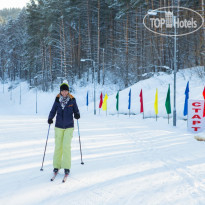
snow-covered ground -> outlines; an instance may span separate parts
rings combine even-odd
[[[80,164],[80,157],[77,127],[75,128],[74,137],[72,143],[72,167],[70,176],[65,184],[62,183],[63,169],[54,182],[50,182],[50,178],[52,174],[52,159],[54,147],[54,130],[52,125],[48,143],[44,167],[44,172],[40,170],[46,138],[48,126],[46,123],[46,117],[26,116],[0,116],[0,136],[1,140],[0,149],[0,179],[1,183],[0,194],[0,204],[15,205],[63,204],[78,205],[102,205],[126,205],[140,204],[151,205],[158,204],[189,205],[204,204],[205,198],[205,154],[204,143],[196,141],[191,134],[186,131],[186,127],[183,121],[178,121],[178,126],[174,128],[168,125],[164,119],[159,119],[158,123],[151,119],[141,120],[141,117],[128,116],[90,117],[83,115],[79,122],[82,145],[84,166]]]
[[[187,132],[187,122],[183,120],[184,91],[188,80],[190,81],[190,99],[202,99],[202,94],[204,87],[204,82],[190,69],[177,73],[177,127],[172,127],[172,119],[167,123],[165,107],[165,102],[168,83],[171,83],[171,99],[173,99],[173,76],[162,74],[136,84],[132,88],[132,113],[138,115],[116,115],[115,106],[116,91],[110,87],[97,87],[97,97],[103,90],[109,94],[107,118],[104,111],[93,117],[93,105],[91,101],[88,112],[85,103],[87,90],[92,91],[92,85],[84,88],[76,86],[74,95],[78,102],[82,117],[79,121],[84,165],[80,164],[80,156],[77,125],[75,121],[75,129],[72,144],[72,166],[71,173],[66,183],[62,184],[63,169],[54,182],[49,181],[52,175],[52,160],[54,148],[54,125],[51,126],[44,166],[44,171],[40,171],[48,130],[47,117],[53,103],[55,96],[58,92],[58,88],[52,93],[38,92],[38,114],[35,114],[35,90],[28,90],[27,85],[22,82],[22,101],[19,105],[19,86],[14,90],[10,101],[10,93],[7,92],[8,84],[3,85],[6,92],[2,93],[2,85],[0,85],[0,180],[0,204],[15,205],[45,205],[49,204],[90,205],[139,205],[169,205],[203,205],[205,200],[205,155],[204,142],[195,141],[193,134]],[[120,113],[127,113],[128,97],[129,88],[120,92]],[[157,87],[159,92],[159,118],[157,122],[154,117],[154,98]],[[143,87],[145,114],[145,120],[139,112],[139,94]]]

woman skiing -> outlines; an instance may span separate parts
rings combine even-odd
[[[78,107],[75,99],[69,92],[69,85],[66,83],[64,83],[60,85],[60,92],[56,97],[55,101],[49,115],[48,120],[48,124],[52,124],[53,123],[53,119],[57,112],[55,127],[55,149],[53,159],[53,167],[54,167],[53,171],[56,175],[58,173],[59,169],[63,168],[66,176],[70,173],[71,163],[71,141],[73,136],[74,126],[73,113],[75,119],[79,119],[80,115]]]

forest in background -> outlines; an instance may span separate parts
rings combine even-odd
[[[21,9],[17,8],[5,9],[7,8],[0,10],[0,24],[5,24],[11,19],[16,19],[21,11]]]
[[[12,81],[25,80],[29,82],[31,86],[37,86],[44,91],[52,90],[55,84],[67,79],[70,85],[80,80],[82,86],[93,82],[95,69],[95,78],[97,83],[102,84],[118,84],[121,89],[129,86],[143,79],[151,77],[154,73],[161,72],[170,72],[173,70],[174,40],[172,37],[166,37],[154,34],[146,29],[143,24],[143,19],[149,9],[155,9],[160,7],[173,6],[181,6],[193,9],[198,12],[204,17],[204,0],[191,1],[185,0],[86,0],[82,1],[78,0],[31,0],[27,7],[20,11],[16,10],[18,16],[8,19],[9,13],[5,17],[1,17],[2,11],[0,11],[0,19],[2,19],[0,26],[0,78],[3,83],[8,80]],[[201,29],[193,34],[177,38],[177,68],[182,69],[195,66],[200,66],[204,65],[204,61],[202,53],[205,49],[204,40],[204,29]],[[81,59],[87,59],[85,62]]]

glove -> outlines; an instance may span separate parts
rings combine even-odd
[[[78,120],[80,117],[80,113],[74,113],[74,118]]]
[[[52,124],[53,122],[53,120],[52,119],[48,119],[48,124]]]

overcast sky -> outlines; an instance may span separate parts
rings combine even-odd
[[[27,5],[25,4],[31,1],[28,0],[0,0],[0,10],[4,8],[21,8],[25,6]]]

